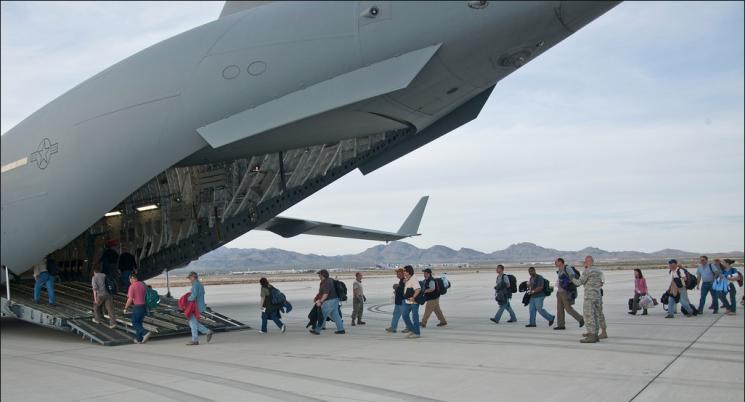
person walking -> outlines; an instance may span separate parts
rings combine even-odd
[[[188,274],[188,278],[192,285],[187,302],[196,302],[196,307],[200,315],[206,311],[205,294],[205,290],[196,272],[192,271]],[[214,333],[205,326],[199,322],[196,315],[191,315],[188,322],[191,330],[192,340],[186,345],[191,346],[199,345],[199,334],[205,334],[207,343],[211,341]]]
[[[386,332],[391,333],[396,333],[398,324],[401,317],[402,305],[404,298],[404,289],[405,285],[404,276],[404,270],[400,268],[396,270],[396,275],[399,282],[393,285],[394,295],[394,308],[390,327],[386,328]]]
[[[55,282],[56,278],[48,272],[47,267],[47,257],[34,266],[33,275],[35,282],[33,293],[34,303],[40,304],[41,291],[42,287],[46,287],[48,298],[48,302],[50,306],[56,306],[55,287]]]
[[[550,328],[553,324],[556,317],[545,310],[543,306],[545,297],[545,287],[549,285],[542,276],[537,274],[534,267],[530,267],[528,273],[529,271],[530,278],[528,282],[528,288],[527,292],[530,297],[529,304],[529,323],[525,327],[536,327],[536,313],[538,313],[548,321]]]
[[[447,326],[447,322],[441,310],[440,303],[440,289],[438,289],[436,280],[432,275],[432,271],[429,267],[422,271],[424,276],[424,294],[426,302],[425,305],[425,310],[420,323],[421,328],[426,328],[426,325],[430,316],[434,312],[439,321],[437,325],[439,327]]]
[[[280,310],[282,305],[271,304],[271,294],[273,290],[277,291],[268,281],[264,276],[260,280],[260,294],[261,320],[262,320],[260,333],[265,334],[267,333],[267,328],[268,320],[271,319],[280,329],[282,333],[286,333],[286,327],[281,320]]]
[[[670,259],[668,262],[668,275],[670,279],[668,292],[667,314],[665,318],[674,318],[676,306],[678,299],[681,305],[681,308],[685,310],[684,314],[689,317],[692,316],[692,309],[687,296],[687,290],[685,284],[686,273],[679,267],[676,259]]]
[[[510,300],[512,297],[512,293],[508,276],[504,272],[504,266],[500,263],[496,269],[497,276],[495,288],[495,299],[498,304],[498,309],[494,317],[489,319],[496,324],[498,324],[504,311],[507,310],[511,318],[507,322],[509,323],[518,321],[517,320],[516,316],[510,304]]]
[[[635,275],[634,284],[634,296],[632,302],[632,311],[629,312],[629,314],[635,315],[639,309],[639,301],[641,297],[647,295],[648,291],[646,280],[643,275],[641,270],[637,268],[638,269],[634,269],[634,277]],[[646,308],[643,308],[642,315],[647,315],[648,313]]]
[[[735,283],[743,279],[739,277],[740,273],[731,266],[736,261],[729,259],[724,259],[722,264],[724,268],[720,273],[720,280],[725,281],[726,286],[722,287],[727,290],[723,292],[718,292],[719,297],[726,310],[725,311],[725,315],[736,315],[737,304]],[[729,293],[729,300],[726,298]]]
[[[697,279],[696,290],[700,289],[700,300],[698,306],[698,310],[699,314],[703,314],[706,301],[707,295],[711,293],[712,301],[713,313],[718,315],[719,306],[718,302],[719,298],[716,291],[712,287],[714,280],[721,275],[718,267],[708,261],[708,257],[704,255],[699,258],[700,265],[697,267],[696,274]]]
[[[404,278],[405,282],[404,289],[404,295],[405,299],[402,305],[402,316],[409,332],[407,336],[409,338],[420,338],[420,326],[418,313],[419,305],[416,299],[422,291],[418,281],[414,277],[414,271],[412,265],[406,265],[404,268]]]
[[[579,279],[571,279],[576,286],[584,286],[583,316],[588,331],[579,342],[584,343],[594,343],[599,342],[600,336],[598,333],[603,326],[601,323],[601,290],[603,283],[603,275],[601,270],[593,266],[594,260],[592,256],[586,256],[584,262],[584,270]]]
[[[131,274],[129,280],[130,280],[130,284],[127,295],[127,299],[122,313],[126,314],[130,305],[132,305],[133,309],[131,317],[132,323],[135,333],[134,343],[138,344],[145,343],[148,341],[152,334],[150,331],[146,332],[143,324],[146,313],[146,288],[144,284],[140,282],[135,274]]]
[[[101,272],[101,265],[97,264],[94,268],[94,275],[91,281],[93,296],[93,308],[94,318],[91,320],[98,325],[102,322],[102,315],[101,311],[105,307],[109,317],[109,328],[113,329],[116,328],[117,324],[114,312],[113,297],[108,292],[105,285],[106,275]]]
[[[577,296],[577,292],[576,287],[571,280],[572,278],[577,279],[581,275],[572,267],[567,266],[563,258],[557,258],[554,263],[557,269],[557,294],[557,325],[553,330],[565,330],[565,312],[572,316],[578,322],[580,327],[584,327],[584,319],[572,306]]]
[[[319,289],[320,298],[314,302],[321,310],[321,316],[314,328],[308,331],[315,335],[320,335],[320,331],[327,318],[331,317],[335,323],[337,329],[334,334],[345,334],[342,318],[339,311],[339,300],[333,279],[329,277],[328,271],[324,269],[317,271],[320,280]]]
[[[355,275],[355,280],[353,284],[353,306],[352,321],[351,325],[355,327],[355,319],[357,320],[357,324],[362,325],[367,324],[361,320],[364,308],[364,303],[366,300],[362,283],[363,275],[358,271]]]

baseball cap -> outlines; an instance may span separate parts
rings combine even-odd
[[[676,264],[677,262],[677,260],[675,259],[670,259],[668,262],[668,264]]]
[[[422,272],[426,272],[431,274],[432,272],[433,271],[429,268],[425,268],[427,269],[422,270]]]
[[[725,261],[727,264],[731,264],[730,265],[735,263],[735,260],[729,259],[724,259],[724,263]]]

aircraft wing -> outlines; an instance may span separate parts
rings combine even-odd
[[[278,216],[273,218],[255,229],[270,231],[283,237],[288,238],[302,234],[381,241],[393,241],[420,235],[417,233],[429,196],[424,196],[419,201],[397,232],[390,232],[322,222]]]

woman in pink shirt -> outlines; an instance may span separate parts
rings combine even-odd
[[[639,301],[642,296],[646,295],[648,291],[646,281],[640,269],[634,269],[635,281],[635,285],[632,310],[628,313],[635,316],[639,308]],[[648,315],[647,310],[648,309],[644,308],[642,314],[643,315]]]

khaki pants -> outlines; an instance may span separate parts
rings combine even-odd
[[[94,317],[97,321],[102,322],[101,310],[105,307],[109,316],[110,324],[115,326],[116,322],[114,313],[113,302],[111,295],[105,293],[98,295],[98,301],[97,305],[94,301],[93,307]]]
[[[427,322],[431,314],[434,312],[440,323],[446,324],[447,322],[440,308],[439,302],[439,298],[430,300],[425,303],[425,310],[421,320],[421,325],[426,325]]]
[[[557,327],[565,327],[565,311],[570,314],[573,318],[579,322],[583,321],[582,315],[581,315],[571,306],[569,296],[567,292],[557,291]]]

